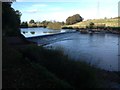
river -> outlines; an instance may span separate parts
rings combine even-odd
[[[40,45],[42,44],[47,48],[58,49],[62,49],[66,55],[67,55],[75,60],[85,61],[93,66],[106,70],[111,71],[120,71],[119,66],[120,58],[120,54],[118,52],[119,48],[118,50],[119,45],[118,41],[120,36],[116,34],[109,34],[105,33],[97,34],[82,34],[79,32],[69,32],[69,30],[62,30],[60,31],[50,30],[46,28],[24,28],[26,29],[21,29],[21,33],[30,41],[37,42],[39,46]],[[49,36],[40,37],[34,38],[30,38],[28,37],[42,36],[44,35],[51,35]],[[66,32],[68,33],[52,35],[54,33],[60,33]]]

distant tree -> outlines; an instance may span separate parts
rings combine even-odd
[[[28,23],[26,22],[22,22],[20,27],[23,28],[28,28]]]
[[[43,27],[47,27],[48,24],[52,22],[48,21],[45,20],[41,22],[43,25]]]
[[[89,28],[92,29],[93,28],[95,24],[92,22],[89,23]]]
[[[107,17],[104,17],[104,19],[107,19]]]
[[[65,25],[65,22],[63,21],[61,22],[56,22],[62,25]]]
[[[92,26],[95,24],[92,22],[90,22],[89,25]]]
[[[32,18],[29,22],[30,24],[35,23],[35,22]]]
[[[63,25],[65,25],[65,22],[63,21],[60,23]]]
[[[80,22],[84,19],[78,14],[74,14],[76,15],[71,16],[66,19],[66,23],[67,25],[71,25],[76,23],[79,22]]]

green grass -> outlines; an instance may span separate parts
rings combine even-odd
[[[23,53],[19,52],[19,51],[4,44],[3,49],[3,66],[2,71],[3,69],[2,73],[3,77],[2,79],[3,81],[2,85],[3,89],[10,88],[17,88],[15,89],[22,88],[72,88],[72,86],[68,84],[68,83],[64,81],[59,79],[59,78],[49,71],[44,67],[39,64],[32,62],[31,61],[28,57],[23,55]]]
[[[78,89],[88,87],[88,88],[92,88],[97,87],[97,85],[95,73],[93,69],[88,65],[84,63],[78,62],[76,62],[64,55],[62,51],[51,50],[40,47],[38,47],[33,45],[26,47],[18,48],[16,49],[3,43],[3,88],[45,88],[71,88]]]
[[[82,62],[79,62],[72,60],[66,56],[64,55],[62,51],[50,50],[40,47],[32,46],[33,47],[29,46],[31,47],[27,47],[23,49],[23,48],[19,50],[24,54],[24,55],[30,59],[32,63],[37,63],[37,65],[40,65],[44,67],[49,71],[52,73],[56,74],[54,75],[56,76],[61,80],[65,81],[71,85],[72,87],[77,88],[86,88],[84,87],[92,88],[97,87],[97,82],[96,82],[97,80],[96,79],[95,70],[87,64]]]
[[[103,87],[105,86],[101,83],[107,78],[110,79],[114,76],[115,77],[117,77],[112,81],[119,79],[117,75],[113,73],[113,75],[111,73],[97,69],[84,62],[82,62],[76,61],[72,59],[65,55],[64,56],[63,50],[54,50],[48,49],[34,45],[29,45],[26,47],[18,47],[10,46],[5,43],[5,40],[3,40],[3,52],[2,50],[3,56],[3,88],[47,88],[70,88],[74,89],[91,88],[96,88]]]
[[[82,62],[76,61],[72,59],[65,55],[64,54],[62,50],[52,50],[41,47],[39,47],[35,45],[29,45],[26,47],[18,47],[12,46],[12,47],[5,43],[5,40],[3,40],[3,48],[2,52],[3,56],[3,64],[2,68],[3,80],[3,89],[8,88],[52,88],[70,88],[74,89],[91,88],[96,88],[103,87],[105,86],[101,83],[108,78],[107,80],[111,79],[114,77],[113,81],[115,80],[116,82],[119,78],[118,77],[119,73],[116,77],[116,74],[111,72],[110,73],[102,70],[102,71],[93,67],[92,67],[84,62]]]
[[[84,28],[89,25],[90,22],[92,22],[96,25],[105,24],[106,27],[109,27],[107,26],[112,27],[118,27],[118,19],[114,19],[116,18],[112,19],[94,19],[88,20],[81,22],[71,25],[66,25],[62,27],[71,27],[76,28],[76,27],[80,28]]]

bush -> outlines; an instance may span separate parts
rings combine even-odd
[[[73,29],[73,27],[62,27],[62,29]]]
[[[61,29],[61,24],[58,22],[53,22],[55,23],[52,22],[48,24],[47,27],[47,28],[52,29],[58,30]]]

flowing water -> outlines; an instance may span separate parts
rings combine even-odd
[[[37,44],[39,45],[43,44],[46,48],[58,49],[62,49],[66,55],[67,55],[75,60],[77,60],[84,61],[94,66],[105,70],[112,71],[120,71],[119,69],[120,55],[118,51],[120,49],[118,48],[120,44],[119,45],[118,41],[120,37],[120,36],[116,34],[107,34],[103,33],[97,34],[82,34],[79,32],[68,32],[69,31],[67,30],[63,30],[59,31],[51,30],[44,28],[30,28],[26,29],[21,29],[21,33],[29,40],[35,42],[39,43]],[[40,36],[44,36],[42,35],[51,35],[49,36],[40,37],[34,38],[30,38],[28,37]],[[61,33],[62,32],[66,32],[68,33],[52,35],[49,34],[57,33]]]

